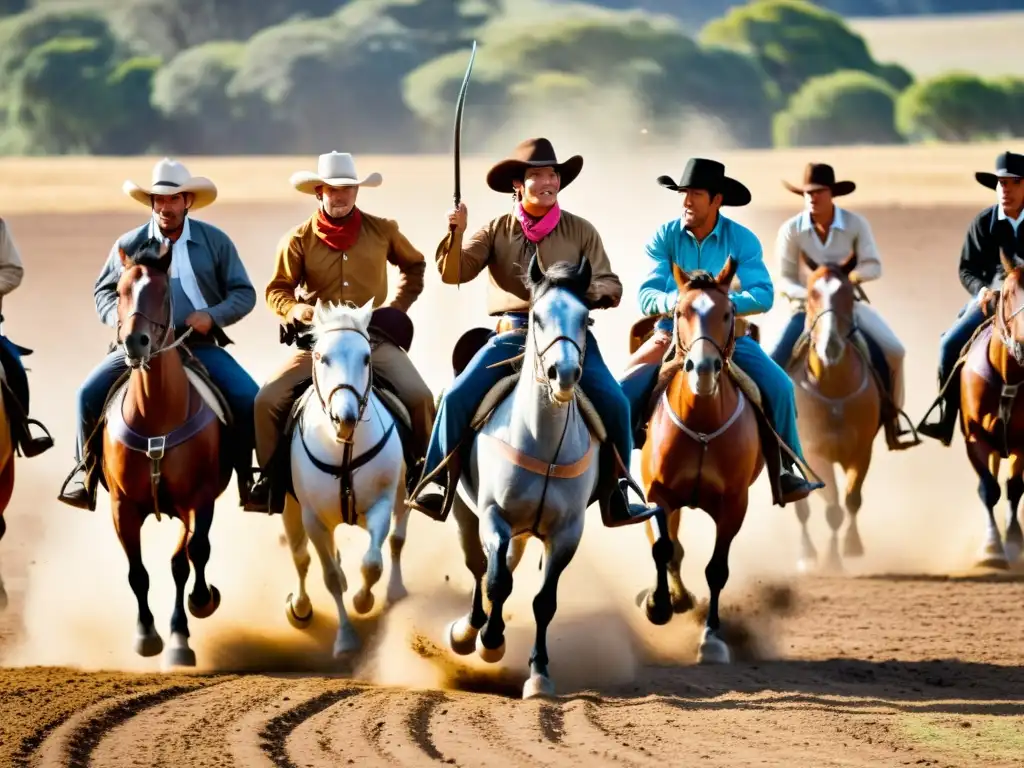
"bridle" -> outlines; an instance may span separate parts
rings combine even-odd
[[[116,348],[121,350],[130,368],[142,369],[147,370],[152,359],[163,353],[178,347],[194,331],[190,326],[183,332],[181,336],[169,343],[168,338],[173,336],[173,307],[172,292],[168,279],[168,286],[165,294],[164,307],[165,322],[159,322],[139,310],[137,298],[133,309],[125,318],[119,318],[116,327]],[[129,320],[136,315],[141,317],[156,328],[161,329],[159,333],[160,343],[155,349],[151,346],[150,354],[144,358],[133,358],[129,353],[121,336],[122,326]]]
[[[312,369],[312,381],[314,390],[323,409],[334,427],[340,423],[330,408],[333,398],[338,392],[347,390],[352,392],[358,402],[357,421],[363,421],[366,408],[369,402],[373,380],[373,370],[372,365],[369,366],[366,388],[361,392],[351,384],[345,383],[337,385],[328,393],[325,400],[320,387],[314,358]],[[371,344],[369,336],[360,330],[352,328],[334,328],[324,332],[353,332],[366,339],[367,343]],[[352,444],[353,438],[343,440],[339,438],[339,442]]]
[[[1013,338],[1009,325],[1014,319],[1024,311],[1024,304],[1017,307],[1008,317],[1004,316],[1004,306],[1008,295],[1006,291],[1001,291],[998,303],[997,321],[996,325],[1000,340],[1003,345],[1019,365],[1024,365],[1024,343]]]
[[[680,328],[675,311],[672,316],[674,343],[680,359],[686,359],[694,345],[703,340],[710,344],[717,350],[724,366],[730,360],[735,347],[736,335],[736,316],[734,305],[730,313],[730,322],[729,333],[724,346],[719,344],[714,338],[703,334],[691,340],[689,344],[684,344],[679,333]]]
[[[565,335],[559,335],[554,338],[541,350],[535,333],[531,334],[535,353],[534,366],[534,375],[537,382],[543,384],[551,390],[551,384],[547,377],[543,373],[543,356],[556,344],[563,341],[568,343],[574,347],[577,351],[579,356],[579,365],[582,367],[584,360],[587,344],[585,334],[582,346],[573,339]],[[593,318],[588,318],[587,323],[588,327],[593,326]]]

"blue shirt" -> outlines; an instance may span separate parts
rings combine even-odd
[[[639,306],[644,315],[666,314],[672,311],[678,302],[679,294],[671,266],[676,263],[683,271],[690,272],[700,269],[715,274],[722,270],[730,254],[738,263],[736,277],[740,282],[741,290],[729,293],[738,315],[758,314],[769,311],[774,303],[774,289],[771,277],[764,263],[762,246],[752,231],[740,224],[723,216],[719,211],[717,223],[711,233],[700,243],[685,227],[680,217],[673,219],[660,227],[645,247],[648,275],[639,288]]]

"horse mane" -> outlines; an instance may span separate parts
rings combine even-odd
[[[704,270],[697,270],[688,273],[689,279],[686,288],[688,290],[695,290],[714,291],[728,296],[728,286],[723,286],[718,283],[716,275]]]
[[[366,318],[363,310],[350,302],[320,303],[317,308],[310,331],[314,342],[319,340],[323,334],[334,331],[353,330],[365,335],[368,333]]]
[[[531,289],[531,303],[535,303],[551,290],[560,288],[565,289],[582,302],[586,304],[586,294],[590,286],[590,280],[584,280],[578,271],[577,266],[568,262],[560,261],[553,264],[544,270],[543,279],[536,284],[531,281],[529,274],[525,275],[523,281],[527,288]]]
[[[154,270],[161,273],[167,273],[167,265],[169,261],[165,262],[161,256],[160,252],[162,245],[161,241],[151,237],[139,245],[133,253],[127,255],[127,260],[129,264]]]

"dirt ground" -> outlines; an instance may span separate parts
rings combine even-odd
[[[8,216],[28,269],[24,285],[4,301],[4,333],[29,348],[33,414],[53,431],[58,448],[32,461],[21,460],[0,565],[11,601],[0,622],[0,765],[106,766],[563,765],[640,765],[1024,766],[1024,583],[1017,574],[967,573],[984,535],[982,507],[959,439],[948,450],[931,443],[902,454],[888,454],[880,437],[859,522],[867,553],[840,577],[795,575],[800,531],[792,511],[771,506],[763,478],[755,487],[746,524],[735,543],[722,607],[735,662],[726,668],[695,665],[701,613],[653,628],[634,605],[634,595],[654,577],[642,530],[608,531],[593,520],[563,581],[549,641],[557,700],[520,701],[534,627],[530,603],[539,584],[536,543],[530,544],[509,605],[508,653],[495,669],[472,657],[454,660],[444,644],[444,626],[468,607],[468,581],[452,520],[442,526],[418,516],[412,521],[404,563],[410,599],[357,624],[367,648],[353,669],[340,669],[329,659],[336,618],[315,557],[308,583],[318,617],[306,633],[288,626],[282,608],[296,577],[276,519],[240,512],[231,486],[218,507],[209,575],[225,597],[217,615],[189,624],[199,664],[195,672],[163,671],[160,661],[132,654],[135,612],[125,564],[102,498],[95,515],[66,508],[54,500],[72,460],[75,391],[114,334],[95,320],[90,287],[115,236],[145,219],[139,214]],[[962,232],[989,195],[980,188],[960,206],[866,209],[886,260],[884,280],[866,289],[908,348],[907,410],[916,421],[933,398],[937,340],[965,298],[955,273]],[[625,286],[624,306],[597,319],[596,333],[611,369],[621,371],[643,263],[642,245],[656,225],[677,213],[675,198],[651,185],[619,205],[586,188],[566,191],[565,203],[598,223]],[[447,384],[449,352],[461,331],[483,320],[483,281],[457,291],[441,284],[431,266],[426,293],[411,313],[418,327],[412,355],[435,390]],[[224,227],[235,239],[261,295],[279,235],[310,210],[302,199],[278,206],[217,204],[198,216]],[[422,187],[399,184],[361,200],[370,211],[394,215],[429,260],[444,229],[444,198],[422,204]],[[261,383],[286,355],[262,299],[250,317],[228,331],[242,365]],[[147,524],[144,543],[158,628],[165,637],[172,596],[169,560],[177,523]],[[685,579],[701,601],[708,595],[703,573],[714,532],[705,514],[694,510],[684,517]],[[770,260],[776,228],[801,205],[795,196],[791,208],[729,211],[760,234]],[[506,205],[476,185],[467,192],[473,227]],[[363,531],[339,531],[342,564],[352,573],[367,541]],[[811,526],[819,551],[829,541],[818,501]],[[779,329],[783,308],[778,306],[763,323],[767,339]]]

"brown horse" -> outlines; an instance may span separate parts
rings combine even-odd
[[[188,646],[189,631],[184,606],[184,592],[192,561],[197,575],[188,602],[189,611],[197,618],[210,617],[221,603],[218,590],[206,583],[205,570],[210,554],[209,534],[216,500],[229,483],[232,466],[222,453],[222,430],[216,414],[190,381],[178,346],[185,337],[175,340],[169,271],[172,256],[168,247],[150,239],[133,256],[122,255],[123,272],[118,284],[118,312],[117,341],[131,370],[127,380],[109,400],[103,435],[103,475],[110,494],[114,525],[129,562],[128,581],[139,603],[135,652],[148,658],[163,651],[163,641],[156,629],[148,603],[149,578],[142,560],[140,537],[143,522],[152,512],[158,521],[164,513],[183,522],[182,534],[170,563],[177,593],[170,623],[169,661],[172,665],[195,666],[195,652]]]
[[[862,503],[862,490],[871,462],[874,439],[881,426],[882,394],[874,377],[866,350],[860,349],[854,313],[856,293],[849,276],[858,263],[855,252],[841,263],[819,265],[801,252],[800,260],[807,273],[806,328],[807,343],[794,356],[788,371],[794,383],[800,437],[808,463],[825,484],[826,520],[832,532],[825,568],[830,571],[842,570],[837,533],[848,513],[849,525],[844,540],[843,555],[847,557],[863,556],[863,547],[856,523]],[[801,555],[797,566],[802,572],[813,569],[817,561],[817,553],[806,528],[811,509],[807,500],[796,501],[796,514],[801,524]],[[838,464],[845,476],[844,508],[840,504],[834,468]]]
[[[987,511],[987,534],[978,566],[1004,569],[1019,559],[1024,541],[1019,517],[1021,499],[1024,494],[1024,411],[1016,400],[1019,387],[1024,381],[1024,269],[1002,252],[1001,259],[1006,276],[1001,289],[993,321],[985,325],[972,343],[960,373],[962,428],[968,457],[979,478],[978,493]],[[994,518],[994,509],[1000,497],[998,477],[1001,458],[1010,460],[1006,488],[1009,504],[1006,521],[1005,546]]]
[[[647,497],[668,512],[667,528],[672,545],[667,585],[659,569],[658,585],[648,594],[646,609],[651,622],[662,623],[659,611],[670,599],[672,612],[684,613],[694,606],[693,598],[682,582],[680,570],[684,552],[678,536],[682,507],[702,508],[715,522],[717,531],[713,553],[705,571],[710,594],[709,610],[698,656],[699,661],[727,663],[732,655],[719,634],[719,597],[727,582],[729,549],[745,518],[750,487],[765,465],[756,413],[731,375],[720,375],[731,368],[737,321],[728,292],[738,264],[731,256],[717,277],[706,273],[687,274],[672,265],[680,296],[675,310],[676,353],[661,375],[646,440],[642,450],[642,478]],[[649,537],[653,546],[661,534],[648,524]]]
[[[15,474],[15,460],[13,436],[6,408],[0,407],[0,540],[2,540],[6,531],[6,523],[4,515],[13,493]],[[8,596],[3,584],[2,578],[0,578],[0,612],[8,606]]]

